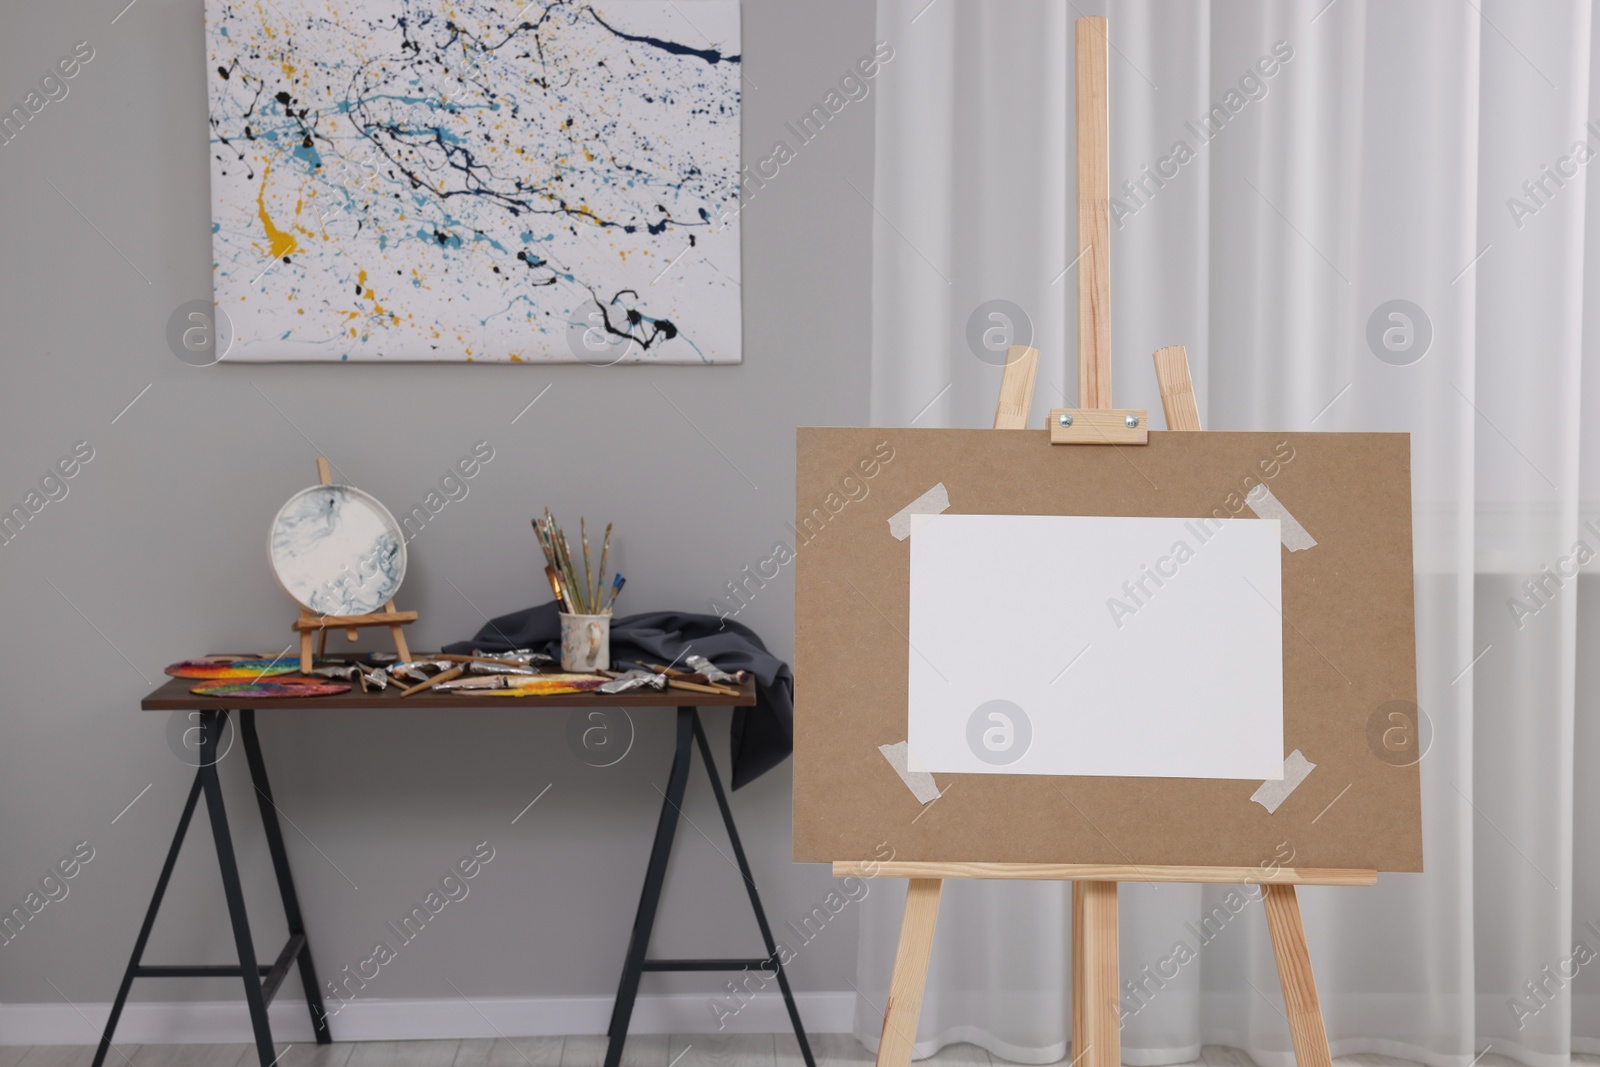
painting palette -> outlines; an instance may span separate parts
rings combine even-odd
[[[244,682],[209,682],[192,687],[190,692],[196,695],[230,697],[253,697],[267,699],[300,698],[334,695],[347,692],[352,688],[349,684],[293,680]]]
[[[299,660],[291,658],[242,658],[234,659],[215,658],[180,661],[165,668],[165,674],[178,678],[221,680],[253,679],[290,673],[298,669]]]
[[[296,602],[317,615],[348,616],[375,613],[396,594],[405,573],[407,556],[403,529],[383,504],[369,494],[348,485],[316,485],[298,492],[282,506],[272,524],[268,548],[272,566],[280,584]]]

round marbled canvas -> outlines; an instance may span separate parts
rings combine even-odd
[[[390,512],[371,495],[346,485],[317,485],[301,491],[286,502],[273,521],[269,544],[271,562],[279,583],[300,604],[318,615],[358,615],[378,611],[397,592],[407,567],[403,532]]]

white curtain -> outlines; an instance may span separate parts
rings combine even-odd
[[[1150,353],[1164,344],[1187,344],[1207,430],[1410,431],[1413,447],[1419,690],[1432,741],[1422,764],[1426,875],[1383,875],[1375,889],[1305,889],[1300,896],[1334,1054],[1374,1052],[1463,1067],[1485,1052],[1545,1067],[1600,1047],[1600,888],[1600,733],[1596,572],[1600,550],[1600,370],[1587,358],[1600,317],[1600,229],[1585,213],[1599,139],[1592,4],[1490,0],[1128,3],[878,0],[878,35],[896,50],[877,80],[872,418],[883,425],[982,427],[991,423],[1000,370],[969,346],[969,317],[990,345],[1029,339],[1043,354],[1032,424],[1077,398],[1071,103],[1074,17],[1109,15],[1113,195],[1120,199],[1112,235],[1113,403],[1160,410]],[[917,1053],[969,1040],[1004,1058],[1045,1064],[1062,1058],[1070,1041],[1068,888],[1052,884],[947,883]],[[1293,1063],[1265,921],[1255,905],[1123,1025],[1124,1062],[1157,1065],[1195,1059],[1202,1044],[1233,1045],[1269,1067]],[[1226,888],[1123,885],[1120,962],[1125,980],[1161,958]],[[862,914],[857,1034],[875,1049],[900,916],[895,893],[871,894]]]

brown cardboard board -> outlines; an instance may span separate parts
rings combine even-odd
[[[912,861],[1018,862],[1422,869],[1420,786],[1414,720],[1389,714],[1416,704],[1409,438],[1407,434],[1151,433],[1145,447],[1051,446],[1045,431],[800,428],[797,449],[794,859],[799,862],[881,859]],[[1192,779],[936,774],[939,798],[923,806],[878,749],[907,738],[909,542],[890,535],[888,519],[939,482],[947,488],[951,514],[1252,517],[1243,495],[1262,480],[1317,541],[1315,548],[1282,554],[1285,752],[1298,748],[1317,767],[1272,814],[1250,798],[1259,783]]]

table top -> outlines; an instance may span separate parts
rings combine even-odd
[[[524,709],[531,708],[569,708],[597,704],[609,707],[748,707],[756,705],[754,677],[748,675],[738,686],[738,696],[668,688],[664,690],[637,689],[615,694],[590,692],[524,697],[498,696],[488,692],[423,690],[402,699],[396,686],[363,693],[357,684],[347,693],[319,697],[273,698],[242,696],[200,696],[189,692],[192,687],[205,684],[205,680],[170,678],[141,701],[142,711],[199,710],[296,710],[315,709],[328,710],[474,708]],[[263,679],[269,681],[284,679],[307,680],[297,672]],[[329,681],[316,677],[309,680]]]

